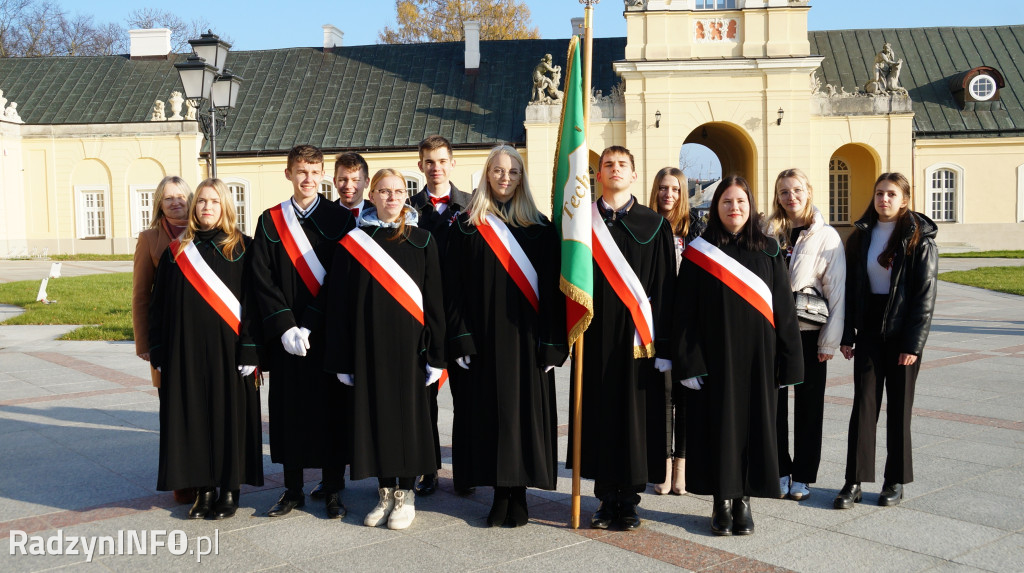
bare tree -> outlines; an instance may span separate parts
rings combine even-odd
[[[115,24],[94,25],[93,16],[85,15],[69,16],[57,3],[47,0],[0,0],[0,57],[66,56],[111,54],[120,44],[125,31]]]
[[[209,22],[202,19],[194,19],[190,22],[186,22],[178,16],[168,11],[151,8],[142,8],[131,12],[127,19],[128,29],[166,28],[171,30],[172,51],[176,53],[190,52],[191,48],[188,43],[189,39],[197,38],[211,27]],[[230,39],[221,37],[230,43]]]
[[[538,28],[531,26],[530,10],[522,0],[395,0],[396,24],[385,28],[379,32],[379,40],[383,43],[451,42],[463,40],[463,22],[467,20],[481,21],[481,40],[490,40],[539,38]]]

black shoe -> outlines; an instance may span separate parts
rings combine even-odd
[[[711,526],[712,531],[715,535],[724,536],[731,536],[733,532],[733,500],[729,499],[721,499],[715,498],[713,504],[713,510]]]
[[[339,519],[344,518],[347,514],[347,508],[341,501],[339,492],[333,492],[335,493],[326,494],[325,499],[326,514],[328,519]]]
[[[320,481],[310,493],[309,496],[312,499],[320,499],[325,498],[326,494],[324,490],[324,482]]]
[[[602,501],[598,509],[593,515],[591,519],[591,529],[608,529],[614,520],[615,521],[618,515],[618,507],[616,502],[608,501]]]
[[[428,474],[421,476],[415,485],[415,492],[417,496],[429,496],[436,492],[438,481],[437,473],[432,474]]]
[[[239,490],[226,490],[222,489],[221,494],[216,503],[212,511],[208,514],[208,518],[214,520],[220,520],[229,518],[234,516],[238,508],[239,500]]]
[[[462,487],[454,489],[455,494],[462,497],[466,497],[471,495],[475,493],[476,489],[475,487]]]
[[[853,507],[854,503],[862,501],[862,491],[861,484],[848,482],[844,486],[834,500],[833,504],[835,509],[849,509]]]
[[[622,528],[626,531],[635,531],[641,527],[641,520],[637,513],[637,505],[630,503],[624,503],[620,505],[619,518]]]
[[[286,490],[275,505],[268,511],[267,515],[271,517],[277,517],[286,515],[296,508],[300,508],[304,506],[304,495],[300,492],[294,492]]]
[[[499,527],[503,525],[508,518],[511,492],[511,488],[505,487],[495,487],[492,506],[487,519],[489,527]]]
[[[204,519],[209,514],[216,499],[216,488],[199,488],[193,505],[188,514],[188,519]]]
[[[732,500],[732,518],[733,522],[732,529],[733,534],[738,535],[751,535],[754,531],[754,523],[752,517],[750,499],[747,495],[743,497]]]
[[[526,487],[512,487],[509,502],[508,517],[507,522],[514,527],[520,527],[526,525],[529,519],[528,512],[528,507],[526,497]]]
[[[878,502],[878,506],[891,506],[898,505],[901,501],[903,497],[903,485],[899,483],[893,483],[885,482],[883,485],[883,489],[879,495]]]

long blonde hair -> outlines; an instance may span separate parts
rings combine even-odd
[[[201,191],[206,188],[212,188],[217,192],[221,207],[221,217],[215,226],[220,228],[227,236],[220,243],[221,250],[225,257],[230,259],[234,258],[235,250],[244,253],[245,249],[243,234],[238,230],[236,221],[237,217],[233,197],[227,186],[222,180],[215,178],[208,178],[200,183],[197,187],[189,202],[189,212],[188,225],[179,242],[178,254],[180,254],[189,243],[194,240],[196,234],[200,229],[200,224],[196,211],[196,205]]]
[[[172,184],[176,185],[186,196],[186,203],[191,204],[193,193],[190,187],[180,176],[175,175],[171,175],[163,178],[159,183],[153,195],[153,214],[149,228],[154,228],[159,227],[166,216],[163,211],[162,203],[167,185]]]
[[[783,179],[788,178],[796,178],[803,186],[807,193],[807,200],[803,211],[799,216],[801,221],[806,222],[812,220],[814,211],[813,200],[813,189],[806,174],[798,168],[792,168],[781,171],[776,179],[772,213],[768,221],[768,228],[769,234],[777,239],[781,245],[789,246],[792,226],[787,212],[779,200],[779,189]]]
[[[679,198],[670,212],[663,215],[670,225],[673,235],[680,237],[688,237],[690,223],[687,180],[685,174],[680,169],[673,167],[664,167],[655,175],[649,202],[649,207],[660,215],[659,196],[660,192],[659,188],[663,179],[668,175],[676,178],[680,186]]]
[[[383,179],[389,177],[395,177],[405,182],[405,176],[399,171],[392,168],[384,168],[377,171],[371,179],[368,188],[371,193],[375,190],[376,185]],[[413,209],[406,203],[403,207],[398,217],[399,221],[398,231],[395,236],[390,240],[399,241],[404,240],[406,233],[406,222],[407,214]]]
[[[512,146],[500,145],[493,148],[487,158],[482,175],[477,187],[474,191],[467,207],[470,223],[475,226],[482,225],[487,214],[494,214],[511,226],[526,227],[544,222],[544,217],[539,211],[533,199],[526,174],[522,157]],[[519,168],[521,175],[510,200],[507,215],[503,215],[496,205],[490,187],[488,175],[499,155],[508,155]]]

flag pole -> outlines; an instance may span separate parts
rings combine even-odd
[[[574,408],[572,413],[573,435],[572,486],[570,524],[571,529],[579,529],[580,525],[581,495],[580,491],[581,451],[582,391],[583,349],[584,335],[580,334],[574,345],[574,365],[572,391]],[[600,0],[579,0],[585,6],[584,29],[584,46],[582,64],[582,82],[584,143],[589,151],[589,129],[591,81],[592,21],[593,5]]]

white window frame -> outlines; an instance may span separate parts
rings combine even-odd
[[[320,191],[325,197],[327,199],[331,201],[335,201],[338,197],[336,192],[336,188],[332,180],[325,178],[321,181]]]
[[[965,171],[963,167],[953,163],[944,162],[930,165],[925,170],[925,191],[924,196],[925,200],[924,211],[931,218],[937,222],[954,222],[961,223],[965,222],[963,216],[963,209],[965,189]],[[932,202],[934,190],[932,186],[933,175],[940,170],[951,170],[954,175],[953,205],[954,219],[950,220],[936,217],[932,207]]]
[[[849,162],[838,157],[832,157],[829,162],[828,171],[828,177],[829,187],[828,191],[829,207],[829,224],[852,224],[852,213],[850,212],[851,194],[850,184],[852,178],[852,174],[849,166]],[[833,208],[833,202],[837,205],[841,202],[833,199],[833,175],[846,175],[846,181],[845,204],[846,214],[845,218],[839,218],[838,208]],[[846,169],[832,169],[832,162],[838,162]]]
[[[156,210],[156,206],[153,200],[155,198],[156,188],[150,184],[142,184],[138,185],[129,185],[130,194],[131,232],[133,237],[137,238],[140,233],[148,228],[152,220],[153,215]],[[142,216],[143,208],[141,200],[143,194],[150,194],[150,203],[149,207],[150,215],[149,221],[144,221]]]
[[[986,74],[979,74],[970,80],[968,87],[970,95],[977,101],[987,101],[993,98],[996,94],[998,90],[998,85],[994,78]],[[977,91],[978,84],[987,79],[991,86],[991,92],[985,97],[978,95]]]
[[[416,193],[417,193],[425,188],[426,180],[424,174],[418,170],[400,169],[399,171],[405,180],[407,190],[410,183],[416,183]],[[411,198],[415,193],[408,193],[407,197]],[[369,192],[369,185],[367,188]]]
[[[109,186],[101,185],[82,185],[75,187],[76,223],[76,235],[78,239],[107,239],[110,235],[110,190]],[[97,192],[101,194],[103,201],[102,216],[103,214],[103,225],[102,234],[98,235],[91,235],[86,233],[86,225],[87,211],[85,205],[85,195]]]
[[[251,199],[251,191],[252,187],[248,180],[237,178],[225,178],[224,181],[232,193],[232,198],[235,203],[236,215],[236,220],[239,230],[244,234],[250,234],[250,229],[255,223],[250,207]],[[235,196],[232,186],[241,186],[243,189],[243,201],[240,203]],[[238,216],[240,210],[244,218]]]

